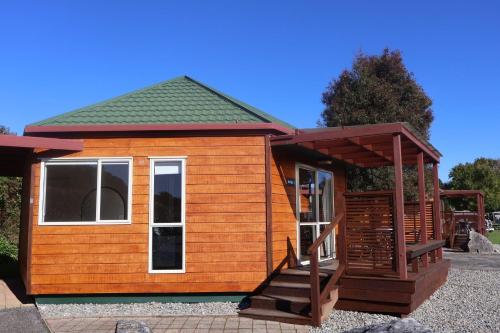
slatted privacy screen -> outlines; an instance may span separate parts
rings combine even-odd
[[[405,240],[408,244],[419,242],[421,230],[420,225],[420,210],[418,202],[406,202],[404,210]],[[433,211],[433,201],[426,201],[426,212],[425,210],[426,225],[427,239],[434,239]]]
[[[395,230],[394,225],[393,202],[393,193],[388,191],[376,191],[378,192],[346,193],[346,253],[347,273],[353,275],[392,275],[396,273]]]

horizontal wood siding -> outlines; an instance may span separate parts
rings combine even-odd
[[[289,239],[294,252],[297,254],[297,225],[295,208],[296,204],[295,189],[295,185],[287,185],[287,179],[295,180],[295,167],[296,163],[300,163],[328,170],[334,172],[334,207],[336,213],[345,212],[345,200],[344,195],[346,188],[345,171],[343,165],[318,165],[316,161],[306,159],[297,154],[273,151],[272,168],[272,213],[273,267],[276,268],[283,260],[287,255],[287,239]]]
[[[266,218],[265,203],[264,136],[235,137],[207,137],[125,138],[93,138],[84,140],[84,151],[63,157],[133,157],[132,225],[38,226],[38,213],[40,174],[40,164],[35,164],[33,223],[31,258],[31,290],[34,294],[107,293],[246,292],[254,290],[266,277],[266,253],[265,238]],[[148,274],[149,156],[186,156],[186,273],[172,274]]]

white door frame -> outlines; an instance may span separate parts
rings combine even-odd
[[[310,264],[308,260],[304,261],[300,260],[301,256],[300,237],[300,225],[308,225],[315,226],[316,235],[315,240],[320,236],[320,225],[327,225],[332,221],[319,221],[319,193],[316,187],[318,183],[318,171],[329,173],[332,177],[331,191],[332,195],[332,219],[335,215],[334,196],[334,173],[331,171],[301,163],[296,162],[295,167],[295,200],[296,224],[297,256],[299,264],[304,265]],[[300,222],[300,198],[299,193],[300,189],[299,174],[299,169],[304,169],[316,172],[315,173],[315,199],[316,222]],[[332,232],[332,258],[322,259],[318,258],[319,261],[323,261],[335,258],[336,253],[335,248],[336,247],[335,240],[335,228]]]

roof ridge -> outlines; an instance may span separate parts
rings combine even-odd
[[[86,111],[86,110],[94,107],[99,106],[105,105],[122,98],[159,86],[160,86],[166,83],[171,82],[178,80],[182,78],[187,78],[186,74],[166,80],[141,88],[110,98],[86,106],[80,107],[74,110],[66,112],[32,123],[28,124],[28,126],[38,125],[43,122],[44,123],[64,116],[76,114],[80,112]]]
[[[244,106],[238,103],[222,93],[211,87],[190,77],[186,75],[184,77],[190,81],[205,89],[221,98],[243,110],[251,113],[252,114],[265,121],[270,123],[273,122],[263,116],[256,113]]]
[[[186,75],[184,77],[189,80],[198,85],[213,93],[243,110],[250,113],[255,116],[267,122],[271,123],[276,122],[280,124],[290,128],[295,129],[295,126],[292,125],[273,116],[246,103],[224,93],[220,91],[190,77]]]

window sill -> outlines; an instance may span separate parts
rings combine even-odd
[[[153,270],[149,269],[148,272],[150,274],[180,274],[185,273],[185,269],[179,270]]]
[[[93,226],[108,225],[128,225],[133,223],[130,221],[101,221],[99,222],[39,222],[38,225],[41,226],[72,226],[89,225]]]

